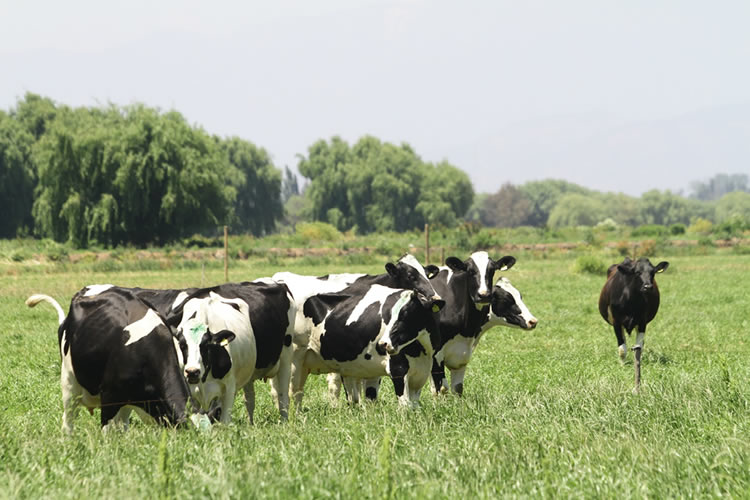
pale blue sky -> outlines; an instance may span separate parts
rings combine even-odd
[[[352,142],[366,133],[391,142],[409,142],[427,162],[446,159],[469,173],[478,191],[492,192],[505,182],[521,183],[550,177],[567,179],[596,189],[639,194],[648,189],[685,189],[690,181],[708,178],[717,173],[750,173],[750,1],[420,1],[278,1],[260,2],[128,1],[0,1],[0,108],[8,109],[28,90],[72,106],[137,102],[178,111],[213,134],[240,136],[268,149],[278,166],[296,166],[296,156],[318,139],[339,135]]]

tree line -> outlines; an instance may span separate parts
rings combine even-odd
[[[314,142],[298,160],[297,168],[307,182],[303,187],[288,166],[281,172],[266,150],[238,137],[221,138],[187,122],[178,111],[163,111],[140,104],[128,106],[70,107],[28,92],[9,112],[0,111],[0,195],[5,203],[0,221],[0,237],[31,236],[50,238],[77,246],[160,245],[197,234],[217,235],[222,225],[230,225],[233,232],[262,236],[302,221],[323,221],[342,231],[352,231],[362,234],[386,231],[400,232],[420,228],[426,223],[450,228],[468,220],[490,227],[542,227],[591,226],[603,223],[636,226],[647,224],[690,224],[697,220],[720,224],[731,219],[739,229],[750,229],[750,183],[746,174],[718,175],[706,182],[693,182],[690,195],[652,189],[638,198],[619,193],[603,193],[561,180],[532,181],[518,186],[506,183],[494,194],[476,194],[467,174],[449,162],[427,163],[407,144],[394,145],[366,135],[351,145],[339,137]]]
[[[661,225],[690,224],[699,219],[718,224],[733,220],[750,230],[750,186],[747,175],[741,174],[732,175],[720,174],[708,181],[692,183],[693,193],[687,196],[669,191],[649,190],[637,198],[620,193],[603,193],[561,180],[532,181],[519,186],[506,183],[496,192],[488,195],[479,195],[466,217],[489,227],[547,226],[553,228],[577,226],[593,226],[604,222],[633,227],[652,224]]]

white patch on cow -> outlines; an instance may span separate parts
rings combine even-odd
[[[173,303],[171,307],[172,310],[174,310],[181,305],[184,301],[189,295],[185,292],[183,291],[178,294]]]
[[[410,301],[414,294],[414,292],[410,290],[405,290],[400,293],[400,297],[391,309],[391,318],[389,322],[386,326],[385,330],[379,342],[388,346],[392,345],[390,335],[398,319],[400,312],[406,304]],[[401,349],[406,346],[417,340],[418,336],[399,347]]]
[[[538,320],[533,316],[523,301],[522,301],[520,292],[510,283],[510,281],[503,277],[497,282],[496,286],[499,286],[513,297],[516,304],[521,309],[521,315],[528,326],[532,320],[535,324]],[[489,314],[490,322],[496,324],[499,319],[502,324],[502,319],[495,316],[492,311],[492,307],[490,307]]]
[[[154,310],[148,309],[144,317],[129,325],[124,328],[125,332],[129,333],[129,337],[125,345],[126,346],[130,345],[142,339],[147,336],[158,326],[163,324],[162,320]]]
[[[367,292],[357,304],[350,315],[345,324],[348,326],[356,322],[368,307],[374,303],[381,303],[380,311],[382,314],[382,305],[387,297],[393,293],[395,289],[376,284],[371,286]]]
[[[407,254],[399,260],[399,261],[412,267],[416,270],[426,279],[428,279],[425,272],[424,268],[414,256],[410,254]]]
[[[622,362],[623,361],[624,361],[626,357],[627,353],[627,347],[626,343],[624,343],[618,346],[618,354]]]
[[[95,296],[113,287],[113,284],[97,284],[95,285],[90,285],[86,287],[86,291],[84,294],[85,297]]]
[[[489,257],[487,251],[480,251],[472,254],[470,257],[474,262],[479,272],[479,286],[478,293],[480,297],[488,296],[489,292],[486,283],[487,272],[489,265]]]
[[[633,347],[633,349],[639,348],[643,348],[644,342],[645,332],[639,331],[638,331],[635,344]]]
[[[447,273],[446,280],[446,284],[449,284],[451,279],[454,275],[453,271],[450,267],[446,266],[440,266],[438,272],[446,271]]]

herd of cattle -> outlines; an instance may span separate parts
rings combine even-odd
[[[386,274],[332,274],[319,277],[283,272],[250,282],[224,284],[208,288],[164,289],[126,288],[107,284],[87,286],[74,295],[67,316],[56,300],[47,295],[32,295],[25,303],[31,307],[46,301],[56,309],[59,321],[58,336],[62,365],[63,430],[70,433],[79,407],[100,408],[102,427],[117,425],[126,427],[133,409],[143,420],[178,425],[190,420],[199,427],[215,421],[229,423],[236,394],[241,387],[251,423],[255,404],[255,380],[271,380],[271,394],[283,420],[288,416],[291,395],[299,409],[308,375],[327,373],[330,395],[337,399],[342,383],[349,402],[358,403],[362,391],[367,399],[377,399],[381,377],[390,377],[400,404],[417,405],[422,389],[429,380],[433,393],[463,392],[465,370],[483,333],[497,324],[531,330],[538,324],[518,292],[504,276],[495,282],[495,272],[508,270],[517,261],[510,255],[495,261],[485,252],[475,252],[465,261],[450,256],[443,266],[423,266],[411,254],[385,266]],[[660,300],[653,273],[667,269],[666,261],[654,267],[647,259],[627,260],[611,267],[598,304],[603,317],[615,327],[621,358],[627,353],[622,327],[630,333],[637,325],[636,358],[636,385],[640,379],[640,353],[646,324],[654,317]]]

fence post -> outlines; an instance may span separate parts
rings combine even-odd
[[[224,225],[224,266],[225,282],[228,282],[228,226]]]
[[[430,255],[429,234],[429,224],[425,224],[425,265],[429,265],[430,261]]]

